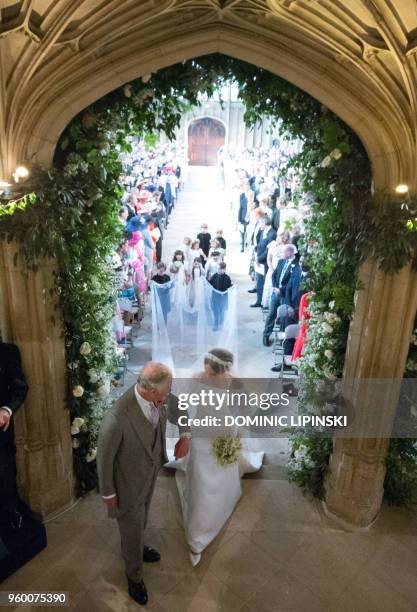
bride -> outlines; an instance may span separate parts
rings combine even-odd
[[[200,427],[198,433],[191,428],[192,441],[189,456],[168,466],[177,468],[176,479],[181,501],[186,537],[189,546],[191,563],[195,566],[200,560],[202,552],[218,534],[232,513],[241,495],[241,475],[246,472],[258,471],[262,465],[263,453],[240,453],[235,463],[221,466],[213,450],[214,435],[218,441],[220,436],[234,436],[237,434],[229,428],[216,427],[212,438],[207,430],[203,435]],[[194,376],[192,384],[199,388],[210,388],[226,390],[239,387],[239,380],[232,375],[234,357],[232,353],[224,349],[217,348],[209,351],[204,357],[203,369]],[[207,414],[208,407],[189,408],[189,418],[199,418]]]

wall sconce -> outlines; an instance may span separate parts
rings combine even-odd
[[[13,174],[14,181],[17,183],[22,180],[23,180],[27,179],[30,173],[29,169],[22,165],[18,166]]]
[[[408,193],[408,186],[405,184],[399,184],[395,189],[396,193],[400,194],[404,194]]]

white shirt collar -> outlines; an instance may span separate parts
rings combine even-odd
[[[146,400],[140,395],[138,391],[137,384],[135,384],[134,389],[135,395],[137,402],[143,413],[146,419],[154,426],[154,421],[153,416],[155,409],[158,410],[158,414],[159,416],[159,411],[154,404]]]

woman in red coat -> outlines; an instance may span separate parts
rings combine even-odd
[[[291,360],[295,361],[302,356],[304,346],[306,342],[307,328],[309,318],[310,320],[309,305],[309,291],[308,293],[303,294],[300,300],[299,309],[299,313],[300,329],[298,333],[292,354]]]

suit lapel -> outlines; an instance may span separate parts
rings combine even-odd
[[[148,442],[146,430],[151,426],[144,415],[135,397],[134,386],[129,391],[126,398],[127,404],[127,409],[126,413],[132,427],[142,443],[145,450],[151,459],[153,458],[152,449]]]

